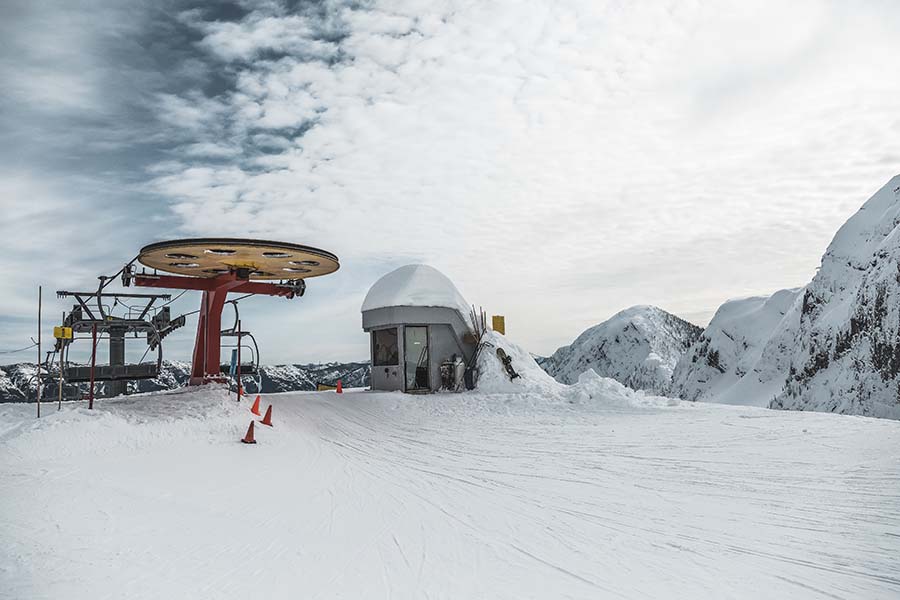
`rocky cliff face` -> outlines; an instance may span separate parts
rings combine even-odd
[[[879,191],[840,229],[823,257],[820,269],[794,308],[798,324],[795,351],[783,389],[770,405],[776,408],[838,412],[900,419],[900,176],[896,176]]]
[[[571,345],[560,348],[551,357],[539,359],[539,364],[558,381],[569,384],[577,382],[578,376],[589,369],[593,369],[599,376],[612,378],[629,387],[657,394],[667,394],[670,388],[674,369],[680,357],[700,336],[702,329],[672,314],[653,306],[635,306],[620,312],[608,320],[585,331]]]
[[[772,296],[731,301],[721,307],[699,340],[680,361],[673,376],[672,394],[686,399],[896,418],[900,419],[900,175],[877,192],[835,235],[813,280],[803,288],[778,292]]]

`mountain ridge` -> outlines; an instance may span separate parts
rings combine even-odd
[[[592,368],[599,376],[612,378],[629,387],[661,395],[668,393],[674,368],[680,357],[700,335],[702,328],[660,308],[648,305],[636,305],[623,310],[604,321],[585,330],[571,344],[560,348],[550,356],[539,360],[539,364],[559,382],[569,384],[577,382],[579,375]]]
[[[261,386],[257,387],[248,377],[243,384],[248,393],[277,393],[291,391],[314,391],[318,382],[332,385],[340,378],[345,387],[368,387],[370,379],[370,366],[368,361],[343,363],[336,362],[322,363],[269,365],[260,367]],[[27,362],[0,366],[0,402],[27,402],[36,400],[35,365]],[[185,386],[190,376],[190,363],[178,361],[163,361],[162,371],[157,378],[129,382],[128,389],[130,394],[173,389]],[[69,384],[64,387],[64,398],[76,398],[87,391],[87,384]],[[42,395],[46,400],[57,399],[59,389],[56,381],[48,378]],[[96,394],[99,398],[104,395],[104,382],[97,382]]]

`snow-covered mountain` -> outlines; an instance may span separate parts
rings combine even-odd
[[[658,394],[668,394],[675,367],[681,356],[700,336],[702,329],[672,314],[654,306],[635,306],[620,312],[604,322],[585,331],[570,345],[559,348],[552,356],[538,360],[539,364],[558,381],[568,384],[577,383],[579,375],[592,368],[599,376],[612,378],[629,387]]]
[[[789,363],[782,360],[779,368],[764,369],[760,360],[775,332],[802,293],[802,288],[778,291],[773,295],[730,300],[720,307],[696,343],[682,356],[674,370],[671,395],[694,401],[711,401],[727,403],[733,398],[735,404],[753,404],[765,406],[783,386]],[[735,395],[733,387],[745,377],[759,384],[760,389],[751,394]],[[789,355],[795,350],[791,341],[778,353],[768,348],[766,364],[779,356]]]
[[[776,408],[838,412],[900,419],[900,176],[896,176],[875,194],[838,232],[824,255],[819,271],[805,290],[802,300],[793,307],[798,324],[797,345],[784,388],[771,405]]]
[[[818,273],[806,287],[796,290],[784,290],[766,298],[752,298],[728,302],[721,307],[702,336],[675,368],[672,393],[686,399],[885,417],[900,419],[900,175],[881,188],[836,234],[823,257]]]
[[[264,366],[260,368],[261,389],[258,389],[248,378],[243,382],[248,393],[272,393],[315,390],[317,383],[333,384],[339,378],[345,387],[365,387],[369,385],[370,369],[368,361],[345,363],[303,364]],[[35,366],[31,363],[19,363],[0,367],[0,402],[18,402],[35,400],[36,395]],[[154,379],[128,382],[128,393],[140,393],[178,388],[185,385],[190,375],[190,363],[177,361],[164,361],[160,376]],[[64,387],[64,398],[76,398],[87,390],[87,384],[76,385],[71,384]],[[58,394],[57,382],[47,380],[42,397],[53,400]],[[105,383],[97,382],[95,393],[101,397],[105,394]]]

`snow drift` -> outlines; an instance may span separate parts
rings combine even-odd
[[[535,398],[540,398],[542,403],[555,403],[633,406],[677,405],[679,401],[675,399],[658,397],[634,390],[611,378],[601,377],[591,367],[581,374],[573,384],[564,384],[554,379],[538,364],[530,353],[501,334],[488,330],[482,340],[483,347],[479,353],[477,363],[478,372],[477,394],[505,394],[514,396],[516,400],[526,401]],[[511,380],[496,352],[501,347],[512,360],[512,366],[520,376]],[[509,402],[510,398],[503,400]]]

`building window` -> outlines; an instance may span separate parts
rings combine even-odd
[[[399,366],[398,328],[382,329],[373,331],[373,362],[374,366]]]

